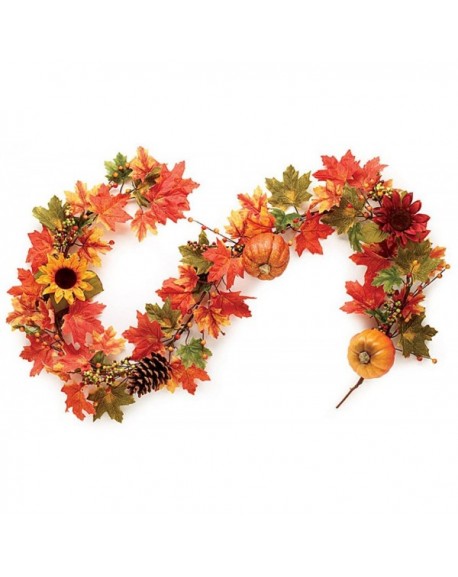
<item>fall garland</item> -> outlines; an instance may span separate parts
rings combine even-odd
[[[89,189],[80,181],[73,192],[67,192],[65,203],[53,195],[47,208],[37,207],[32,212],[43,228],[28,235],[32,244],[27,255],[28,269],[19,269],[19,285],[10,289],[14,308],[6,322],[24,333],[29,341],[20,356],[33,363],[32,377],[44,369],[62,379],[67,406],[80,419],[92,414],[95,421],[105,413],[122,422],[122,407],[151,391],[181,387],[194,395],[198,381],[210,380],[205,368],[211,352],[207,344],[208,337],[219,338],[232,316],[249,318],[248,297],[232,289],[237,279],[246,273],[266,281],[281,275],[289,262],[291,246],[300,257],[304,251],[322,255],[321,241],[334,232],[347,235],[354,254],[350,257],[356,264],[366,266],[364,283],[348,281],[345,288],[351,299],[342,306],[342,311],[368,316],[374,326],[352,337],[348,351],[348,361],[360,378],[337,407],[366,379],[382,376],[393,366],[396,349],[406,356],[431,359],[427,344],[437,331],[425,323],[424,289],[450,268],[444,261],[445,248],[431,246],[427,228],[428,216],[420,213],[421,202],[380,177],[384,167],[376,157],[362,166],[349,151],[341,158],[322,156],[324,168],[312,174],[321,184],[310,191],[311,173],[300,175],[291,165],[284,171],[282,180],[266,179],[269,196],[258,187],[252,195],[238,194],[239,208],[231,212],[225,232],[199,224],[201,228],[198,238],[178,248],[182,256],[178,277],[165,280],[157,292],[163,304],[147,304],[145,313],[137,312],[137,323],[118,337],[113,327],[105,328],[98,318],[105,306],[93,300],[104,288],[93,268],[101,265],[100,256],[114,247],[103,238],[106,229],[113,231],[128,221],[140,240],[169,220],[177,222],[189,208],[188,196],[198,184],[183,177],[184,162],[171,169],[154,159],[141,146],[132,160],[119,153],[112,162],[105,162],[107,182]],[[126,340],[134,346],[131,355],[119,359]],[[138,205],[133,217],[125,209],[130,202]]]

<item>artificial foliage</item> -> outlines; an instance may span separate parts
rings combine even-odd
[[[184,161],[170,169],[140,146],[132,159],[120,154],[106,164],[106,181],[90,188],[80,181],[61,199],[54,195],[46,206],[32,209],[41,227],[29,234],[31,244],[26,259],[28,267],[18,269],[19,284],[11,288],[13,309],[6,319],[13,329],[23,332],[27,340],[20,356],[32,363],[31,376],[37,375],[44,369],[60,378],[67,406],[80,420],[91,414],[95,421],[105,414],[121,423],[124,408],[142,396],[164,389],[174,392],[179,387],[194,395],[199,382],[210,380],[205,367],[211,355],[211,340],[224,335],[232,317],[250,317],[249,298],[236,289],[238,279],[248,274],[263,280],[272,280],[286,270],[292,251],[302,258],[304,253],[323,254],[323,243],[331,234],[345,235],[353,249],[352,262],[365,268],[364,282],[348,281],[345,286],[350,299],[341,307],[344,312],[366,316],[373,327],[355,335],[350,342],[347,360],[360,377],[337,407],[367,378],[377,378],[392,369],[395,352],[421,360],[431,359],[428,344],[437,331],[427,323],[424,302],[426,288],[449,268],[444,259],[445,249],[430,243],[428,227],[429,217],[421,212],[421,202],[410,192],[396,188],[392,182],[381,177],[385,167],[377,157],[362,165],[349,150],[341,159],[324,155],[322,169],[301,174],[292,166],[287,167],[281,178],[266,178],[266,190],[257,187],[252,194],[238,194],[239,206],[231,212],[223,232],[189,218],[201,228],[195,239],[179,247],[180,261],[176,277],[166,279],[156,293],[160,300],[146,304],[144,311],[136,311],[136,322],[119,336],[113,327],[104,327],[99,318],[105,306],[96,299],[104,288],[97,272],[104,254],[113,250],[114,240],[106,241],[105,233],[130,226],[141,242],[149,232],[156,233],[158,226],[183,218],[190,207],[188,196],[198,185],[184,174]],[[131,354],[124,353],[126,341],[133,345]]]

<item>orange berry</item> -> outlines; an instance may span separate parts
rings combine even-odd
[[[174,347],[170,345],[170,346],[167,347],[168,351],[171,352],[174,350]]]
[[[194,219],[192,217],[188,217],[187,221],[191,223],[192,222],[193,222]]]
[[[176,335],[175,333],[174,339],[176,340],[180,339],[181,335],[182,334],[177,333]]]
[[[431,360],[433,364],[437,364],[438,361],[437,358],[432,358]]]
[[[206,345],[206,340],[202,339],[200,342],[201,345],[204,346]]]
[[[213,230],[215,234],[219,234],[220,231],[219,228],[214,228]]]
[[[202,353],[202,358],[205,360],[209,359],[208,358],[208,354],[204,353],[203,355]]]
[[[118,172],[114,172],[113,175],[114,178],[118,178],[119,175]]]
[[[446,264],[445,267],[447,270],[451,268],[451,265],[450,264]]]
[[[119,169],[120,171],[123,170],[123,166],[121,165],[119,165],[118,167],[118,171]]]

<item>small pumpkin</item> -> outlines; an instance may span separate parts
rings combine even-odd
[[[290,257],[289,246],[281,236],[270,232],[266,232],[257,235],[249,239],[245,245],[242,257],[242,261],[245,271],[249,274],[262,280],[271,280],[281,275],[287,267]]]
[[[367,329],[352,337],[349,344],[348,351],[348,361],[355,372],[361,377],[365,379],[377,378],[382,376],[388,372],[393,365],[395,356],[395,349],[391,339],[387,335],[376,329]]]

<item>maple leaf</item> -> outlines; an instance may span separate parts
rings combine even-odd
[[[131,227],[136,233],[138,240],[141,241],[146,237],[148,231],[154,234],[157,234],[157,229],[156,224],[158,221],[155,215],[152,211],[141,208],[137,210],[131,223]]]
[[[406,292],[407,288],[404,288],[399,291],[395,291],[393,295],[393,301],[399,300],[404,303],[401,314],[405,321],[409,321],[413,316],[420,315],[424,312],[425,308],[419,304],[424,300],[425,296],[422,291],[410,293],[405,297]]]
[[[295,238],[295,245],[297,253],[301,256],[304,250],[307,250],[313,254],[323,254],[322,246],[319,240],[324,239],[334,232],[334,229],[326,224],[320,222],[321,216],[319,213],[312,213],[308,211],[306,218],[302,224],[298,233]]]
[[[77,350],[73,344],[64,343],[62,350],[56,358],[52,367],[52,371],[58,374],[63,374],[63,376],[76,370],[84,371],[90,367],[90,362],[93,355],[93,351],[83,343],[79,343],[79,347]]]
[[[40,207],[35,207],[32,212],[42,225],[51,230],[53,230],[61,226],[63,221],[65,218],[65,212],[61,200],[57,196],[53,196],[48,204],[48,208]]]
[[[78,419],[83,420],[88,415],[95,414],[95,408],[92,402],[89,401],[84,391],[84,386],[77,383],[73,383],[71,384],[66,384],[62,387],[61,391],[67,395],[66,402],[66,411],[71,409],[73,413]]]
[[[188,242],[188,244],[180,246],[179,250],[182,256],[181,262],[194,267],[198,275],[205,274],[209,270],[212,265],[212,263],[204,258],[203,253],[208,248],[208,238],[205,243],[192,243]]]
[[[210,378],[206,371],[194,365],[190,365],[189,367],[185,367],[181,360],[176,359],[171,362],[171,369],[172,375],[170,380],[171,388],[175,388],[177,386],[181,386],[191,394],[195,393],[197,386],[196,379],[202,381],[208,381]]]
[[[216,297],[212,297],[212,308],[219,310],[223,316],[229,317],[231,315],[241,318],[247,317],[251,317],[251,312],[248,306],[245,302],[245,299],[252,299],[253,297],[244,296],[239,292],[227,292],[219,291]]]
[[[163,306],[156,304],[146,304],[145,308],[150,320],[157,321],[160,325],[165,335],[170,336],[174,330],[178,328],[182,319],[182,315],[180,311],[173,308],[170,299],[167,297]]]
[[[394,260],[395,263],[404,274],[411,274],[413,279],[423,282],[427,281],[430,276],[441,262],[441,258],[431,258],[431,253],[432,249],[430,241],[426,240],[421,242],[408,241],[405,247],[400,247],[397,255]]]
[[[349,313],[366,314],[368,310],[374,310],[379,308],[385,301],[385,293],[382,287],[374,287],[373,285],[366,283],[363,285],[356,281],[346,281],[346,292],[354,299],[345,303],[341,308],[344,312]]]
[[[130,161],[129,166],[132,171],[130,177],[131,175],[132,180],[139,180],[142,182],[146,181],[151,174],[154,174],[153,169],[161,165],[153,158],[149,155],[147,150],[142,147],[137,147],[137,156]]]
[[[88,210],[92,210],[91,198],[90,197],[95,194],[98,187],[94,187],[91,191],[88,191],[86,184],[78,180],[75,185],[75,192],[69,191],[65,192],[67,202],[71,207],[75,214],[82,213]]]
[[[117,338],[117,334],[114,328],[111,326],[102,332],[103,333],[93,331],[92,336],[92,348],[96,351],[102,351],[106,355],[116,355],[122,352],[124,348],[125,344],[125,340],[122,338]]]
[[[194,365],[202,369],[204,369],[206,365],[206,358],[212,355],[211,351],[202,344],[203,340],[199,339],[193,338],[187,344],[183,345],[177,350],[177,354],[181,359],[185,367],[189,367]],[[203,355],[206,355],[205,359]]]
[[[40,297],[42,290],[42,286],[36,282],[35,277],[31,271],[26,269],[18,268],[18,279],[21,284],[16,286],[11,287],[7,292],[13,296],[21,296],[25,295],[37,299]]]
[[[376,184],[380,181],[382,171],[388,165],[381,164],[379,156],[367,161],[361,170],[356,172],[352,180],[352,184],[358,188],[368,191],[372,190]]]
[[[230,324],[230,320],[227,316],[223,315],[221,311],[216,309],[211,306],[200,305],[194,312],[194,318],[201,332],[208,331],[209,334],[217,339],[221,331],[221,326],[226,326]]]
[[[246,208],[241,210],[232,210],[228,218],[229,224],[225,226],[225,230],[230,237],[236,239],[240,239],[246,236],[245,233],[248,215],[249,215],[249,211]]]
[[[54,358],[56,353],[51,347],[49,342],[41,340],[33,335],[28,335],[28,337],[30,344],[25,346],[21,352],[20,357],[34,364],[30,372],[30,376],[34,376],[40,373],[44,368],[48,369],[51,368],[54,362]]]
[[[117,224],[126,222],[132,218],[124,209],[129,200],[130,196],[129,194],[123,194],[111,195],[109,186],[104,185],[100,185],[95,195],[91,197],[91,202],[94,212],[97,213],[98,220],[108,228],[114,231]]]
[[[380,245],[362,245],[362,252],[353,254],[349,258],[358,265],[362,265],[367,267],[365,274],[365,282],[371,282],[380,271],[390,266],[390,255],[382,252]]]
[[[361,173],[361,168],[359,163],[349,149],[340,160],[333,156],[322,156],[322,161],[325,168],[317,171],[312,175],[318,180],[323,181],[330,181],[341,184],[348,183],[353,185],[354,178],[359,176]]]
[[[267,207],[262,207],[258,214],[248,212],[245,224],[244,238],[251,238],[256,235],[265,232],[272,232],[272,230],[275,225],[275,217],[268,211]]]
[[[343,189],[343,185],[330,180],[326,181],[326,186],[321,186],[315,187],[313,191],[315,196],[314,200],[311,203],[310,208],[318,207],[318,211],[321,213],[329,210],[335,206],[339,205],[342,197]]]
[[[139,360],[149,355],[153,352],[161,352],[164,350],[164,346],[161,340],[165,337],[158,322],[149,320],[148,315],[137,311],[137,327],[131,327],[122,334],[131,343],[136,345],[131,356],[135,360]]]
[[[268,201],[271,206],[284,210],[290,207],[298,208],[312,196],[308,191],[310,183],[310,172],[299,176],[299,172],[290,164],[283,173],[283,181],[279,182],[276,178],[266,179],[266,185],[268,189],[272,194]]]
[[[409,321],[402,321],[399,323],[400,339],[400,343],[404,356],[408,357],[412,354],[421,357],[429,357],[429,350],[426,341],[430,341],[435,334],[437,334],[437,330],[428,325],[423,325],[425,314],[413,316]]]
[[[99,253],[105,254],[113,248],[101,239],[104,231],[100,228],[92,227],[79,237],[78,242],[82,245],[78,250],[78,256],[85,259],[89,264],[93,264],[96,266],[101,266],[101,260],[99,256]]]
[[[355,222],[357,216],[357,212],[355,208],[349,205],[349,203],[344,199],[342,199],[338,206],[334,207],[331,211],[323,216],[322,221],[327,224],[335,228],[338,234],[345,234]]]
[[[248,213],[259,214],[263,208],[267,208],[267,195],[263,193],[261,188],[258,185],[255,189],[252,195],[246,194],[238,194],[237,197],[242,208],[248,210]]]
[[[196,298],[194,294],[199,278],[194,268],[187,265],[179,266],[180,277],[178,279],[174,278],[170,278],[164,281],[161,289],[156,291],[160,298],[165,301],[168,297],[173,308],[179,310],[183,315],[196,303]]]
[[[47,257],[53,250],[53,238],[47,228],[43,227],[42,231],[35,231],[28,234],[30,240],[32,245],[27,254],[26,262],[30,263],[33,272],[37,272],[39,267],[47,263]]]
[[[93,331],[99,332],[103,332],[103,327],[101,323],[97,318],[105,308],[105,305],[95,302],[75,300],[74,304],[70,305],[68,313],[64,315],[64,321],[62,327],[62,331],[65,336],[71,336],[74,343],[85,343],[87,333],[92,334]]]
[[[123,413],[121,406],[133,404],[135,401],[134,397],[127,392],[124,385],[116,385],[118,386],[106,387],[100,387],[88,396],[89,400],[94,402],[95,410],[95,414],[92,416],[94,421],[100,418],[104,413],[108,413],[111,419],[113,419],[121,423],[123,419]]]
[[[228,289],[233,285],[237,276],[244,278],[244,270],[241,256],[234,257],[231,250],[219,239],[217,239],[217,246],[214,248],[209,248],[203,253],[203,257],[207,260],[213,263],[208,274],[208,282],[217,282],[226,276],[226,285]]]
[[[170,172],[164,164],[161,174],[161,176],[157,183],[149,189],[145,196],[150,203],[149,209],[160,224],[165,224],[168,218],[174,222],[184,217],[184,211],[189,210],[190,206],[187,196],[199,185],[190,179],[182,179],[185,168],[185,162],[179,162]]]

